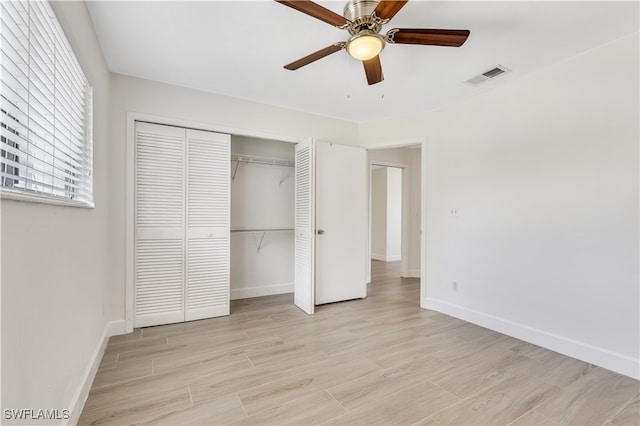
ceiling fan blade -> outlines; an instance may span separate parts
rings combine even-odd
[[[407,44],[430,45],[458,47],[465,43],[470,33],[470,30],[455,30],[433,29],[392,29],[387,34],[388,38],[394,43],[399,44]]]
[[[394,17],[402,8],[409,0],[381,0],[377,5],[374,11],[379,18],[384,19],[390,19]]]
[[[316,61],[341,50],[345,47],[345,42],[340,42],[333,45],[324,48],[302,58],[298,60],[284,66],[285,69],[292,70],[296,70],[315,61]]]
[[[277,2],[287,6],[337,27],[340,27],[351,22],[344,17],[310,0],[295,0],[291,1],[283,0],[274,0]]]
[[[380,59],[378,55],[373,58],[362,62],[363,63],[368,83],[368,85],[372,85],[380,82],[384,80]]]

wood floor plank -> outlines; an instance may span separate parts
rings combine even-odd
[[[411,426],[440,426],[440,424],[436,420],[431,417],[426,417],[426,418],[412,424]]]
[[[152,348],[153,347],[164,347],[167,343],[167,339],[165,335],[158,335],[148,339],[137,338],[130,341],[124,340],[123,339],[117,340],[111,343],[111,339],[105,350],[105,354],[114,353],[125,353]]]
[[[176,356],[175,354],[186,352],[190,347],[185,343],[166,343],[161,345],[150,345],[146,347],[139,347],[135,350],[118,353],[118,362],[150,361],[160,356]]]
[[[437,372],[431,379],[434,383],[440,386],[458,397],[465,398],[499,383],[509,378],[526,371],[535,361],[516,354],[512,353],[494,357],[476,353],[475,357],[468,359],[464,365],[453,364]]]
[[[146,425],[226,425],[246,418],[246,415],[240,402],[235,394],[229,394],[218,398],[191,406],[164,413],[145,422]]]
[[[558,356],[563,356],[555,352],[527,342],[519,341],[511,349],[511,350],[529,358],[537,359],[543,362],[550,361],[554,359]]]
[[[640,425],[640,394],[636,394],[636,396],[629,401],[622,409],[622,410],[613,417],[607,424],[610,425],[623,425],[627,426]]]
[[[470,353],[481,353],[487,357],[499,357],[508,352],[513,343],[512,338],[504,335],[494,334],[493,332],[487,334],[486,338],[480,338],[474,341],[458,340],[454,341],[447,345],[443,346],[441,350],[433,353],[433,356],[448,362],[463,364],[467,362]]]
[[[116,404],[103,404],[86,407],[79,420],[78,425],[116,424],[114,425],[136,424],[143,423],[163,414],[190,407],[192,406],[187,385],[178,388],[157,392],[140,396],[132,395]]]
[[[152,360],[142,359],[144,360],[122,361],[118,361],[115,366],[112,368],[99,369],[94,380],[93,385],[94,388],[99,388],[107,386],[112,386],[129,382],[134,380],[152,375]]]
[[[444,335],[440,335],[437,339],[426,339],[422,336],[415,334],[409,334],[402,337],[403,341],[392,344],[378,341],[375,343],[364,342],[365,349],[361,352],[363,356],[372,361],[383,368],[389,368],[403,364],[423,357],[441,351],[443,346],[453,341],[452,337]],[[397,336],[397,332],[392,334]]]
[[[252,366],[240,369],[226,369],[218,374],[205,376],[194,380],[190,383],[190,387],[194,403],[198,403],[208,401],[229,393],[236,393],[241,391],[258,387],[296,374],[307,368],[306,366],[289,369],[283,369],[281,365],[268,365],[258,367]]]
[[[245,371],[252,366],[247,359],[230,363],[218,364],[214,363],[203,367],[199,365],[176,369],[160,374],[147,376],[126,382],[102,387],[92,388],[84,407],[89,407],[105,405],[117,405],[127,401],[131,397],[145,396],[160,392],[168,391],[177,387],[186,386],[198,380],[205,380],[209,377],[216,377],[227,371],[233,371],[240,372]]]
[[[445,366],[446,362],[427,356],[401,366],[379,372],[375,371],[358,378],[327,389],[348,411],[353,410],[388,397],[408,387],[414,386],[429,380],[434,373]]]
[[[186,368],[194,368],[199,369],[201,366],[203,371],[209,366],[214,365],[218,366],[226,364],[233,364],[239,362],[243,362],[247,361],[245,354],[242,350],[228,351],[221,350],[213,351],[204,351],[198,350],[190,353],[186,352],[175,353],[168,355],[163,355],[153,360],[153,368],[154,374],[160,374],[168,372],[172,370],[178,370]]]
[[[519,376],[512,377],[455,404],[434,415],[434,419],[443,425],[462,424],[491,425],[505,425],[517,419],[529,411],[534,409],[542,403],[555,397],[560,389],[554,386],[538,380],[522,372]]]
[[[206,342],[197,342],[184,346],[181,350],[157,355],[153,358],[154,370],[154,374],[159,374],[173,369],[194,366],[198,364],[206,368],[207,365],[238,361],[247,359],[245,352],[249,350],[253,350],[269,348],[282,343],[279,339],[271,337],[249,338],[245,337],[244,339],[226,344],[210,344]]]
[[[280,405],[275,405],[267,410],[258,413],[254,415],[250,415],[245,419],[232,423],[238,425],[303,425],[320,424],[335,416],[340,415],[346,412],[340,404],[325,391],[317,391],[312,393],[290,401]]]
[[[98,368],[98,370],[104,369],[115,368],[117,364],[118,355],[120,355],[116,352],[110,352],[109,354],[105,353],[102,359]]]
[[[557,426],[561,424],[550,419],[534,410],[531,410],[520,417],[513,422],[508,425],[511,426]]]
[[[569,357],[560,354],[525,342],[522,342],[511,349],[511,350],[539,362],[531,365],[529,373],[547,382],[563,388],[568,386],[585,375],[592,373],[597,367],[591,364]]]
[[[317,362],[327,358],[325,354],[321,352],[311,350],[303,343],[293,342],[295,343],[288,343],[280,341],[268,348],[246,350],[246,355],[253,365],[258,366],[272,363],[281,364],[283,368],[300,366]]]
[[[304,372],[268,383],[263,385],[238,392],[239,397],[246,411],[250,415],[267,409],[271,406],[278,405],[290,400],[344,383],[364,377],[371,373],[381,372],[378,367],[364,359],[347,357],[343,356],[319,363],[307,368]]]
[[[363,406],[327,422],[328,425],[409,425],[420,421],[459,401],[457,397],[430,382],[426,381],[411,387],[407,388],[386,398]]]
[[[319,335],[313,335],[297,340],[304,343],[308,350],[313,351],[318,351],[328,356],[337,356],[345,354],[359,352],[361,349],[363,344],[361,339],[353,334],[345,330],[336,330],[329,332],[325,332]]]
[[[638,381],[629,378],[598,367],[594,370],[560,391],[553,400],[547,401],[535,410],[546,416],[563,424],[603,424],[620,411],[638,392]]]

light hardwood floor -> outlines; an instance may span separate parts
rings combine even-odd
[[[449,424],[550,425],[563,424],[586,425],[640,425],[639,382],[592,365],[438,313],[419,309],[419,280],[399,278],[399,263],[375,262],[367,299],[320,306],[314,316],[307,316],[292,305],[292,294],[232,301],[232,314],[228,317],[134,330],[130,335],[111,337],[79,424],[235,424],[268,425],[291,424],[364,425],[430,425]]]

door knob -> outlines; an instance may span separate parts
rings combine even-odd
[[[318,229],[317,232],[318,235],[322,235],[326,232],[322,229]]]

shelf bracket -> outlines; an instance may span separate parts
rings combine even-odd
[[[240,162],[239,160],[236,160],[236,165],[234,169],[234,171],[232,177],[232,181],[235,181],[236,174],[239,166]]]
[[[257,249],[257,253],[260,253],[261,248],[263,247],[263,243],[266,233],[267,232],[262,232],[262,235],[259,243]]]
[[[282,183],[284,183],[293,173],[288,171],[288,167],[289,166],[285,165],[283,170],[284,170],[283,176],[280,180],[279,183],[279,187],[281,187]]]

